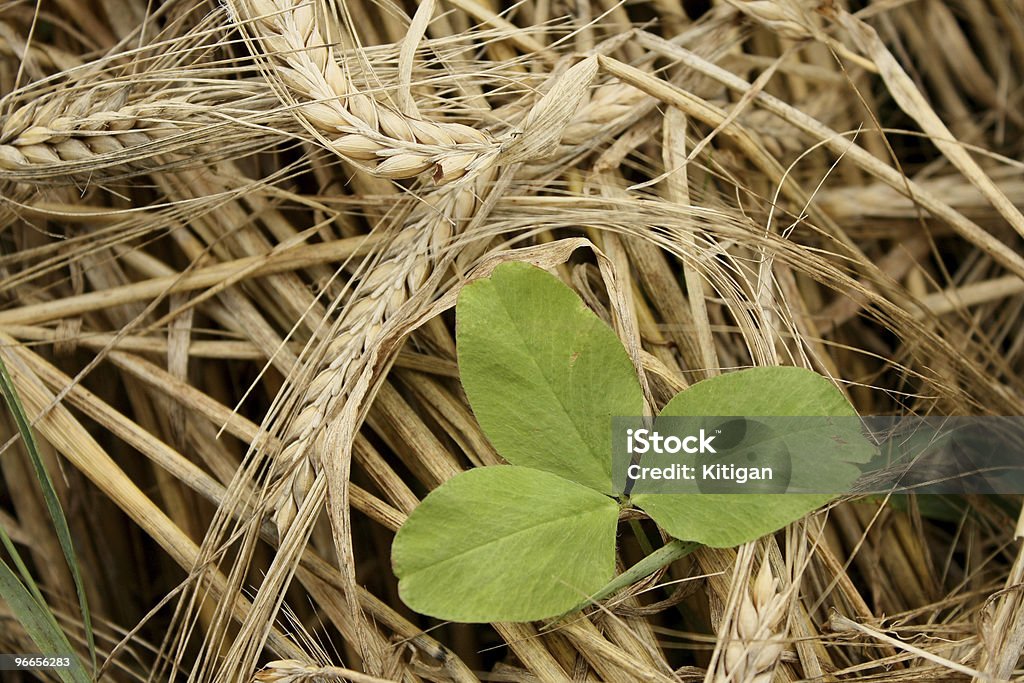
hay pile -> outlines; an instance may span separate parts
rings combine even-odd
[[[656,400],[721,371],[752,365],[799,364],[834,378],[863,414],[1024,415],[1024,279],[1020,92],[1024,79],[1024,7],[1012,0],[776,0],[536,2],[332,0],[9,0],[0,6],[0,355],[31,420],[70,526],[93,623],[86,630],[69,570],[11,414],[5,414],[0,519],[85,662],[93,629],[102,680],[431,681],[987,681],[1013,678],[1024,641],[1023,560],[1014,533],[1020,500],[846,502],[736,551],[702,549],[589,612],[558,624],[441,625],[403,607],[388,562],[393,533],[425,493],[464,468],[498,462],[460,392],[450,310],[456,291],[481,264],[514,258],[549,266],[610,321],[616,304],[632,309]],[[0,652],[38,651],[12,609],[0,601]],[[642,558],[641,547],[623,540],[623,567]],[[607,257],[617,287],[609,288],[597,256]]]

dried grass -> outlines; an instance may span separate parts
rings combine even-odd
[[[698,379],[752,364],[799,364],[832,376],[863,413],[1024,414],[1024,194],[1017,95],[1024,77],[1024,17],[1020,6],[1002,0],[500,3],[467,0],[397,4],[370,0],[11,1],[0,14],[0,352],[36,426],[79,552],[106,678],[198,681],[1009,681],[1020,676],[1024,555],[1014,533],[1021,501],[971,499],[955,518],[936,517],[927,505],[852,501],[735,551],[702,549],[583,614],[552,624],[441,625],[400,604],[389,567],[390,538],[423,495],[464,468],[501,462],[478,427],[458,384],[450,311],[460,286],[506,259],[526,259],[559,274],[617,329],[641,367],[655,405]],[[74,644],[86,651],[70,575],[15,441],[0,460],[0,523],[24,550]],[[0,603],[0,652],[32,651],[20,627]],[[644,542],[622,533],[620,559],[624,567],[640,558]]]

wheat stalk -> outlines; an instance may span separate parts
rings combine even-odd
[[[236,77],[223,81],[224,66],[208,62],[204,55],[216,46],[225,33],[216,23],[219,12],[212,12],[183,34],[173,34],[173,29],[161,34],[159,47],[109,55],[101,59],[12,91],[0,100],[0,172],[0,179],[17,182],[74,181],[103,169],[130,166],[144,159],[209,143],[211,130],[234,117],[257,116],[266,127],[267,105],[273,102],[263,81]],[[241,140],[227,140],[223,131],[217,131],[217,142],[222,155],[238,149]],[[251,127],[245,131],[246,146],[252,148]]]
[[[386,335],[394,313],[414,295],[429,296],[423,285],[440,280],[428,277],[454,236],[477,217],[480,199],[492,191],[496,167],[486,166],[471,169],[466,176],[421,198],[383,255],[366,272],[334,327],[310,382],[305,385],[282,440],[283,447],[274,458],[273,482],[267,494],[282,547],[289,545],[308,531],[309,518],[299,511],[321,505],[326,495],[325,478],[342,482],[342,490],[332,494],[329,512],[342,566],[351,566],[344,486],[348,479],[347,449],[360,407],[367,398],[367,365]],[[528,111],[519,134],[501,157],[511,163],[536,158],[556,149],[562,134],[585,98],[597,70],[596,58],[589,58],[570,68],[555,79],[550,90]],[[375,654],[367,649],[369,643],[358,643],[373,671]],[[280,590],[276,584],[265,583],[260,592]],[[344,573],[347,580],[354,581],[351,571]],[[451,254],[441,263],[450,263]]]
[[[413,178],[429,170],[435,182],[442,184],[482,170],[494,164],[503,146],[485,132],[455,122],[436,122],[404,114],[364,93],[357,92],[345,71],[335,58],[335,51],[319,29],[314,5],[306,0],[231,0],[229,5],[238,24],[255,34],[263,54],[275,67],[274,72],[294,94],[301,98],[299,110],[305,119],[322,137],[322,145],[357,164],[371,174],[390,179]]]
[[[299,512],[321,506],[327,495],[326,478],[342,485],[330,493],[331,528],[343,567],[351,567],[346,495],[351,437],[358,424],[357,418],[370,390],[367,380],[371,362],[392,326],[395,312],[414,295],[424,298],[433,293],[423,287],[442,281],[429,275],[438,264],[450,263],[455,254],[439,258],[455,236],[473,220],[479,220],[478,203],[493,189],[496,166],[472,168],[465,177],[421,197],[380,258],[367,270],[336,323],[308,384],[304,386],[282,440],[283,447],[272,459],[274,466],[268,500],[283,548],[295,544],[308,532],[310,517]],[[532,108],[524,120],[522,132],[501,158],[513,163],[545,154],[556,148],[561,135],[585,97],[597,69],[596,59],[589,57],[556,77],[549,92]],[[377,655],[360,641],[359,648],[372,670],[378,668]],[[265,581],[260,595],[279,592],[281,583]],[[344,572],[345,581],[355,582],[351,570]],[[242,629],[261,628],[261,624],[246,624]]]
[[[730,639],[723,649],[718,670],[713,680],[717,683],[770,683],[776,665],[784,647],[783,640],[777,629],[785,612],[787,602],[783,594],[777,592],[778,580],[772,576],[768,558],[764,558],[751,591],[743,591],[738,608],[733,617],[729,635]]]

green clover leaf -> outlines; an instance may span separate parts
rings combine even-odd
[[[585,603],[591,595],[605,595],[614,576],[616,528],[620,504],[633,503],[676,538],[716,547],[733,546],[773,532],[827,502],[830,495],[689,494],[637,494],[630,500],[617,500],[612,481],[612,417],[641,415],[644,400],[632,363],[616,335],[571,290],[547,272],[523,263],[508,263],[463,289],[457,304],[457,347],[461,379],[471,406],[487,437],[511,466],[478,468],[455,476],[430,493],[412,513],[395,538],[391,555],[402,599],[416,612],[456,621],[530,621],[558,616]],[[665,407],[662,416],[855,416],[853,409],[832,383],[812,372],[796,368],[753,368],[705,380],[680,393]],[[785,434],[786,447],[800,455],[808,444],[839,443],[832,458],[818,459],[832,476],[853,479],[873,451],[856,430],[822,421],[803,431]],[[662,549],[669,560],[692,545],[676,542]],[[813,470],[816,460],[798,461]]]

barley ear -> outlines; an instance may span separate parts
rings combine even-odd
[[[772,574],[767,556],[763,561],[750,591],[744,591],[738,607],[733,617],[728,642],[723,649],[718,671],[713,680],[717,683],[769,683],[784,647],[784,640],[779,628],[786,605],[785,597],[777,591],[778,581]]]

